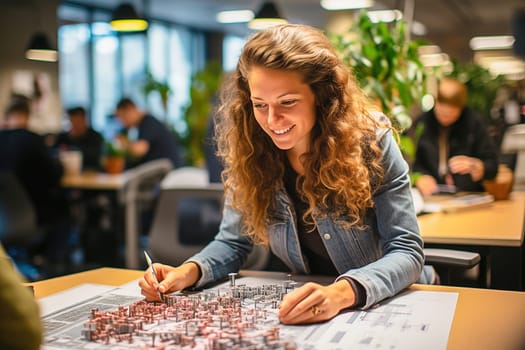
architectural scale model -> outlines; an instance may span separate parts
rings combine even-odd
[[[101,311],[92,308],[90,318],[83,324],[82,335],[85,340],[108,345],[120,344],[128,346],[133,344],[142,350],[157,349],[203,349],[207,350],[240,349],[280,349],[293,350],[298,348],[294,341],[281,334],[277,312],[279,304],[285,294],[295,288],[296,282],[292,280],[290,274],[282,284],[272,284],[257,286],[236,285],[236,274],[229,275],[230,281],[229,286],[192,293],[179,293],[165,296],[163,302],[148,302],[142,299],[127,306],[120,306],[117,310]]]
[[[295,281],[285,274],[266,273],[253,271],[248,275],[231,275],[229,280],[205,291],[168,294],[163,302],[146,302],[141,294],[136,281],[117,287],[93,284],[84,284],[59,294],[40,299],[44,332],[42,350],[133,350],[172,349],[219,350],[255,349],[306,350],[320,349],[327,350],[391,350],[395,349],[412,350],[446,350],[450,331],[459,293],[410,290],[405,291],[385,300],[366,310],[345,310],[329,321],[303,325],[280,325],[277,314],[280,302],[286,293],[310,280],[310,276],[294,276]],[[324,279],[316,277],[318,283],[330,283],[331,277]]]

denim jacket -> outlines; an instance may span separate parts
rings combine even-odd
[[[390,129],[379,129],[377,133],[382,151],[383,180],[374,194],[374,207],[366,212],[364,229],[346,228],[341,224],[345,217],[334,219],[327,216],[312,214],[328,253],[340,275],[336,280],[349,277],[360,283],[366,291],[365,309],[384,299],[394,295],[411,284],[417,281],[421,274],[424,260],[422,239],[420,234],[410,191],[410,182],[407,167]],[[238,270],[252,249],[250,241],[242,235],[242,222],[239,214],[226,204],[219,232],[213,241],[199,253],[187,260],[195,262],[200,266],[202,274],[197,287],[222,278],[230,272]],[[271,250],[296,274],[309,274],[309,267],[302,254],[296,227],[296,217],[293,205],[283,188],[276,194],[277,209],[270,219],[268,232]]]

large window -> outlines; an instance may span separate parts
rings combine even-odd
[[[246,42],[246,38],[232,35],[229,35],[224,37],[223,44],[223,69],[226,71],[232,71],[235,69],[239,57],[243,47]]]
[[[173,64],[170,60],[169,53],[169,29],[165,26],[154,23],[153,22],[148,30],[149,46],[148,54],[149,53],[147,66],[149,71],[156,80],[163,82],[167,82],[173,91],[175,87],[169,79],[169,71]],[[147,97],[147,102],[152,113],[163,120],[170,120],[170,115],[173,119],[173,109],[170,108],[175,94],[172,90],[169,96],[167,108],[165,110],[162,104],[160,93],[150,93]],[[170,122],[174,123],[171,119]]]
[[[123,75],[117,70],[118,44],[118,40],[113,36],[108,35],[104,36],[94,36],[92,43],[93,49],[91,58],[93,66],[92,76],[90,76],[91,82],[91,86],[93,87],[91,104],[92,108],[92,124],[94,128],[100,131],[104,131],[106,126],[110,121],[110,117],[113,111],[116,102],[122,92],[119,85],[118,80]],[[106,138],[113,135],[106,134]]]
[[[89,47],[90,33],[89,26],[85,24],[72,24],[60,28],[58,35],[60,58],[59,72],[60,96],[63,103],[66,107],[77,105],[86,106],[90,104],[89,87]]]
[[[73,4],[61,4],[58,13],[61,24],[59,28],[59,45],[60,93],[62,104],[66,107],[77,105],[86,107],[91,113],[92,126],[107,137],[111,137],[113,121],[112,116],[116,104],[121,97],[126,96],[131,98],[140,106],[162,120],[166,119],[175,127],[182,118],[183,108],[189,103],[189,86],[192,73],[203,66],[205,54],[204,35],[199,32],[168,23],[153,21],[146,33],[138,34],[118,35],[109,28],[107,11],[88,8]],[[153,93],[145,96],[143,87],[148,69],[156,80],[168,82],[172,90],[168,103],[168,108],[164,111],[159,94]]]

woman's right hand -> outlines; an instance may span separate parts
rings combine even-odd
[[[146,300],[151,301],[160,301],[159,298],[158,292],[163,293],[161,294],[176,292],[193,285],[197,282],[200,277],[200,268],[196,263],[188,262],[176,267],[155,263],[154,267],[157,274],[158,284],[153,278],[150,267],[146,270],[143,276],[139,281],[139,285],[141,289],[141,294],[145,296]]]

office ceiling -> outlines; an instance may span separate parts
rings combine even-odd
[[[404,9],[405,2],[414,3],[414,20],[425,25],[427,32],[422,38],[441,47],[442,51],[447,53],[453,58],[466,62],[472,58],[472,52],[469,47],[469,40],[472,36],[481,35],[496,35],[511,34],[511,20],[513,13],[516,9],[525,7],[525,2],[521,0],[376,0],[374,9]],[[152,18],[164,19],[201,28],[205,28],[243,35],[249,32],[244,24],[220,24],[216,22],[215,17],[216,13],[223,10],[252,9],[255,13],[264,0],[128,0],[141,12],[148,13]],[[326,11],[320,7],[319,0],[275,0],[283,15],[291,22],[308,24],[324,28],[332,21],[341,17],[341,12]],[[74,2],[93,5],[103,8],[113,8],[125,0],[70,0]],[[347,12],[343,14],[352,15]]]

